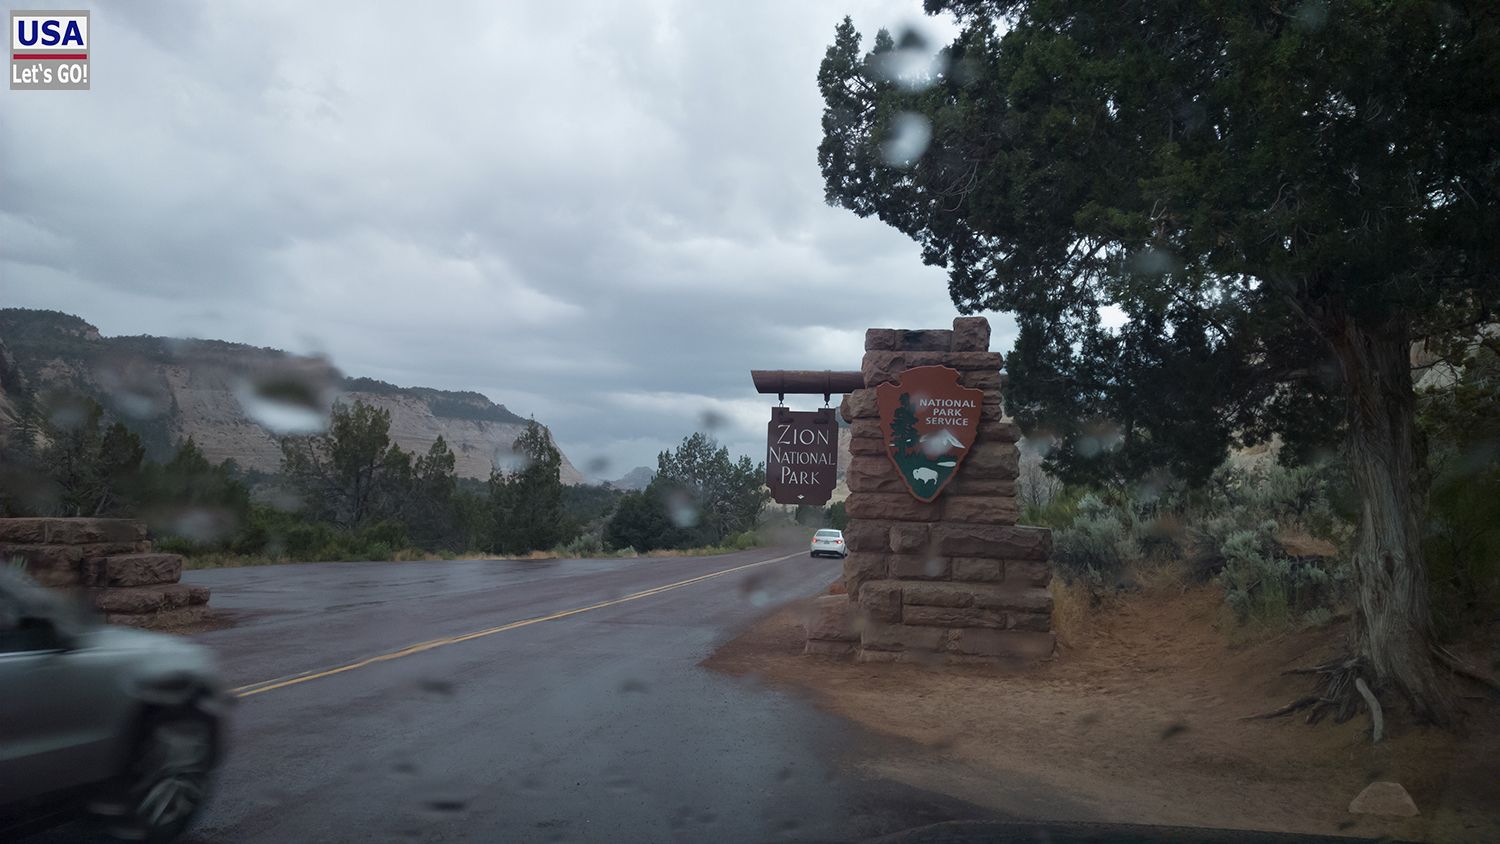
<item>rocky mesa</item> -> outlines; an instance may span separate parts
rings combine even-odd
[[[317,405],[362,400],[391,412],[391,439],[406,450],[422,453],[441,435],[455,452],[458,475],[486,479],[497,460],[503,461],[528,420],[478,393],[398,386],[367,378],[347,377],[326,360],[292,355],[280,350],[221,341],[144,336],[106,337],[82,318],[53,311],[0,308],[0,342],[7,351],[0,428],[7,424],[18,391],[36,395],[61,388],[90,397],[139,435],[152,457],[166,457],[180,440],[191,436],[212,461],[231,459],[248,469],[274,473],[281,463],[280,433],[299,428]],[[577,485],[586,479],[563,454],[562,482]]]

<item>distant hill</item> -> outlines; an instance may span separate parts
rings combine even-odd
[[[652,468],[640,466],[633,469],[622,477],[609,483],[615,489],[629,491],[641,490],[650,484],[656,473]]]
[[[243,467],[270,472],[280,467],[279,433],[294,430],[280,425],[329,402],[361,400],[391,411],[391,438],[404,449],[424,453],[441,434],[455,452],[458,475],[486,479],[498,455],[503,457],[528,420],[478,393],[398,386],[368,378],[346,377],[324,359],[295,356],[280,350],[214,340],[164,338],[151,336],[106,337],[80,317],[54,311],[0,308],[0,427],[8,424],[18,389],[37,394],[62,387],[90,396],[139,435],[153,458],[168,455],[178,441],[191,435],[211,461],[233,459]],[[564,454],[561,470],[563,483],[580,484],[585,480]]]

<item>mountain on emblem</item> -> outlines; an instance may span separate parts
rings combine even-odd
[[[927,502],[934,500],[956,473],[976,439],[984,391],[960,386],[958,370],[943,366],[924,366],[906,370],[897,384],[883,383],[876,388],[883,436],[887,444],[887,454],[913,496]]]

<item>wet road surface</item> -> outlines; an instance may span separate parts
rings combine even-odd
[[[193,637],[215,650],[230,684],[242,695],[231,716],[229,748],[211,803],[184,842],[557,841],[1102,841],[1287,841],[1290,837],[1081,824],[1022,825],[970,804],[855,772],[861,759],[922,751],[863,731],[793,695],[706,670],[698,662],[778,605],[820,593],[840,572],[839,560],[811,560],[800,546],[697,558],[308,564],[187,572],[182,580],[213,587],[212,606],[236,620],[235,626]],[[42,844],[93,840],[88,828],[75,822],[27,839]],[[995,784],[1024,793],[1026,784]]]
[[[793,696],[698,667],[715,648],[780,604],[819,593],[839,575],[839,560],[811,560],[800,546],[701,558],[310,564],[187,572],[183,581],[212,586],[214,607],[239,619],[236,626],[194,637],[216,651],[230,685],[248,693],[232,711],[230,747],[211,802],[187,840],[197,842],[380,841],[689,841],[858,840],[942,820],[984,817],[985,813],[954,800],[843,773],[846,756],[882,742]],[[36,841],[87,841],[87,830],[77,823],[42,834]],[[583,611],[457,641],[458,637],[591,607]],[[395,658],[368,661],[419,643],[438,643]]]

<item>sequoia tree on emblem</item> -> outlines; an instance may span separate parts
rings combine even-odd
[[[913,496],[925,502],[933,501],[953,477],[968,454],[977,436],[983,393],[980,389],[960,386],[958,370],[943,366],[924,366],[906,370],[897,384],[885,383],[877,386],[877,399],[883,433],[886,438],[888,455]]]

